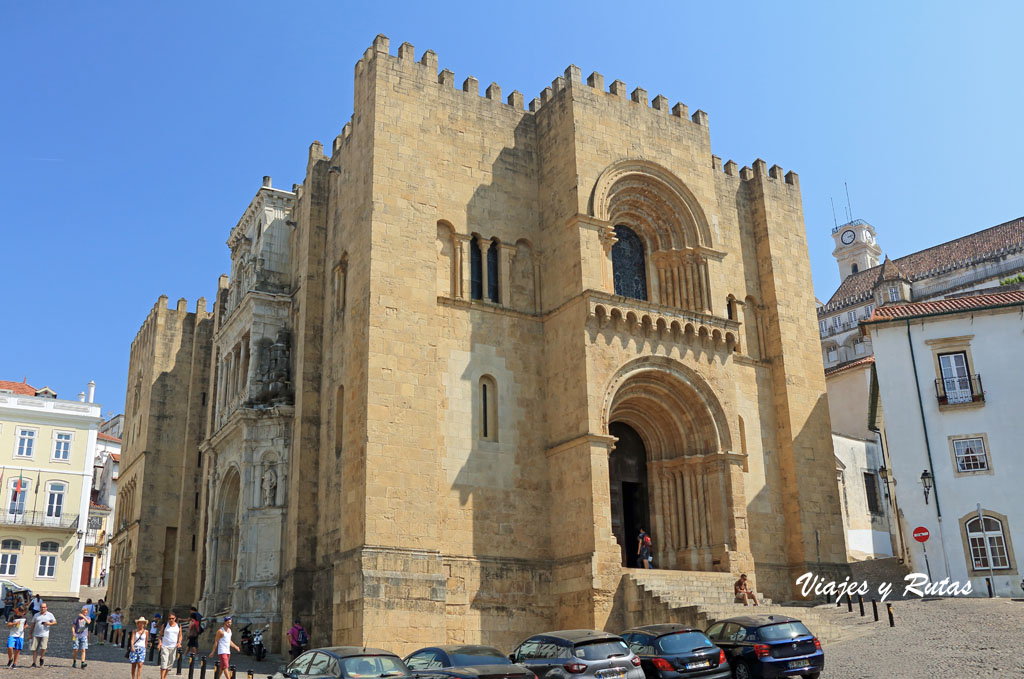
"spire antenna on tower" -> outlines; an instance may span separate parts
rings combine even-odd
[[[846,190],[847,204],[847,209],[849,217],[848,218],[849,221],[852,221],[852,205],[850,199],[848,187],[848,183],[844,180],[844,186]]]
[[[832,209],[835,229],[838,229],[838,223],[835,210],[834,204],[834,200],[830,196],[830,201]]]

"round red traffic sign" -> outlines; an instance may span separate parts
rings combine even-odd
[[[913,536],[916,541],[923,543],[927,541],[930,537],[930,533],[928,529],[924,527],[918,527],[913,530]]]

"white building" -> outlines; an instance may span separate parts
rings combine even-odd
[[[83,564],[83,572],[88,571],[91,586],[104,584],[102,575],[109,570],[110,560],[109,544],[113,532],[112,519],[116,510],[117,481],[121,447],[121,439],[103,431],[108,427],[109,421],[101,424],[97,439],[89,517],[86,538],[86,553]]]
[[[997,596],[1020,595],[1021,574],[1013,544],[1024,545],[1024,504],[1019,497],[1024,461],[1020,454],[1024,431],[1020,390],[1024,379],[1024,290],[992,291],[935,301],[879,306],[864,327],[873,344],[879,392],[886,422],[885,429],[899,526],[914,572],[930,572],[934,582],[946,577],[961,583],[971,582],[976,595],[987,595],[986,579],[991,578]],[[923,546],[911,536],[919,526],[932,534]]]
[[[834,252],[842,282],[831,298],[817,308],[835,452],[850,557],[857,559],[902,555],[902,537],[888,500],[889,490],[881,475],[886,470],[882,407],[869,413],[868,394],[878,386],[872,384],[874,367],[872,336],[863,334],[858,325],[882,305],[933,300],[993,285],[1024,270],[1024,217],[895,259],[883,258],[873,225],[859,219],[833,228]],[[881,534],[891,530],[894,536],[890,542]],[[876,511],[879,498],[883,501],[882,512]]]

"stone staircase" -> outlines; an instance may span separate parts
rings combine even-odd
[[[868,609],[866,619],[829,605],[778,605],[758,594],[760,607],[744,607],[742,603],[734,603],[733,587],[736,577],[731,573],[624,569],[626,608],[625,615],[627,627],[668,622],[684,624],[700,629],[705,629],[718,620],[743,615],[781,615],[800,619],[824,644],[856,637],[871,631],[868,621],[874,621]]]

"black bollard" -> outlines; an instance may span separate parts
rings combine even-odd
[[[875,599],[872,599],[872,604],[874,620],[875,621],[877,622],[879,620],[879,616],[877,602]]]
[[[200,679],[205,679],[206,671],[206,667],[207,655],[202,655],[200,663]]]
[[[156,648],[156,644],[151,644],[149,648],[148,654],[147,661],[152,661],[154,656],[154,652]]]
[[[179,647],[176,652],[177,654],[176,670],[175,675],[182,675],[182,670],[183,652]]]
[[[826,594],[826,604],[831,604],[831,594],[832,593],[828,592]]]
[[[890,603],[886,603],[890,627],[895,627],[892,604]]]
[[[988,594],[989,599],[994,597],[993,585],[990,578],[985,578]]]
[[[189,653],[189,662],[188,675],[189,679],[193,679],[194,675],[194,671],[195,653]]]
[[[853,610],[853,604],[852,595],[849,593],[847,593],[848,612],[852,612]]]
[[[859,612],[861,617],[865,617],[864,601],[862,595],[858,595]]]
[[[254,674],[253,670],[250,669],[247,674],[248,679],[254,679]]]
[[[836,604],[837,608],[841,607],[842,601],[842,596],[840,593],[838,596],[837,594]]]
[[[236,669],[234,665],[229,666],[230,676],[231,679],[235,679],[235,675]]]

